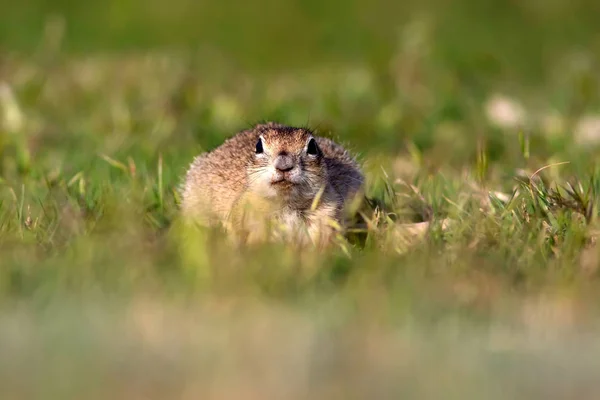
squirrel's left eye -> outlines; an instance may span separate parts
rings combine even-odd
[[[314,138],[311,138],[307,146],[307,154],[312,155],[318,155],[318,149],[316,141]]]
[[[264,151],[263,147],[262,140],[259,138],[256,144],[256,154],[262,154]]]

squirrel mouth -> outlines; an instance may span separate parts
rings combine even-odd
[[[279,187],[283,187],[286,188],[290,187],[294,185],[294,183],[284,177],[280,177],[280,178],[273,179],[271,182],[271,185]]]

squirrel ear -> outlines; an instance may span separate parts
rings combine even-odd
[[[311,138],[308,143],[307,146],[307,154],[312,155],[318,155],[319,151],[316,141],[314,138]]]
[[[262,140],[263,139],[259,138],[256,144],[256,154],[262,154],[264,151],[263,147]]]

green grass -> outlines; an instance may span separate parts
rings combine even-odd
[[[5,49],[0,60],[0,349],[0,392],[3,398],[341,398],[596,398],[598,394],[599,251],[597,245],[600,192],[600,127],[586,139],[579,126],[582,119],[597,114],[599,104],[594,4],[555,1],[543,6],[501,6],[499,2],[407,3],[392,10],[382,2],[354,2],[350,8],[304,3],[281,3],[277,19],[260,25],[260,2],[247,9],[207,3],[194,6],[177,0],[168,11],[155,0],[142,12],[137,2],[90,3],[90,9],[37,2],[30,15],[19,5],[0,17],[0,43]],[[367,194],[379,207],[365,210],[368,228],[360,241],[352,240],[323,254],[274,245],[232,250],[218,231],[185,231],[178,220],[178,184],[194,155],[213,148],[240,129],[262,120],[309,126],[342,142],[359,157],[367,177]],[[516,125],[494,123],[487,111],[496,95],[503,95],[522,105],[524,120]],[[65,18],[56,20],[39,36],[49,11]],[[299,24],[305,35],[288,31]]]

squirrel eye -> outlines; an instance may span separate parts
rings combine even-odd
[[[311,138],[307,146],[307,154],[312,155],[317,155],[318,153],[318,149],[317,144],[314,138]]]
[[[264,151],[263,147],[262,140],[259,138],[256,144],[256,154],[262,154]]]

